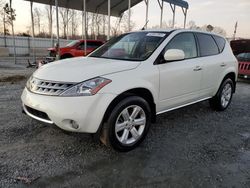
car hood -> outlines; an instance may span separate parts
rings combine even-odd
[[[60,47],[62,48],[58,48],[61,50],[72,49],[74,47]],[[51,51],[56,51],[56,48],[49,48],[46,50]]]
[[[35,72],[34,72],[33,76],[39,79],[54,81],[67,82],[79,82],[87,80],[95,77],[102,76],[118,72],[123,71],[134,69],[140,65],[140,62],[133,61],[115,60],[107,59],[103,58],[83,57],[78,57],[76,58],[72,58],[58,61],[47,64],[41,67]]]

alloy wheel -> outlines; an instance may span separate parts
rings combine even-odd
[[[144,111],[140,106],[136,105],[132,105],[127,107],[118,115],[115,126],[115,131],[116,137],[121,144],[125,145],[129,145],[133,144],[139,140],[143,133],[145,128],[146,122],[146,115]]]

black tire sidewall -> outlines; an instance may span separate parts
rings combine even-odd
[[[140,97],[136,96],[131,96],[124,99],[116,105],[116,106],[112,111],[109,118],[108,119],[108,137],[110,144],[115,150],[122,151],[129,151],[133,149],[139,145],[144,139],[149,129],[151,122],[150,124],[151,118],[151,111],[148,103],[147,102],[147,101]],[[146,122],[144,131],[142,134],[142,135],[138,141],[130,145],[124,145],[121,143],[119,141],[116,137],[115,130],[115,126],[118,115],[127,107],[132,105],[137,105],[141,107],[144,111],[146,116]]]
[[[217,99],[218,101],[217,100],[220,110],[224,110],[228,108],[232,100],[234,87],[233,81],[229,78],[228,78],[225,80],[224,81],[220,87],[219,91],[217,95]],[[223,107],[221,101],[222,94],[223,88],[224,88],[226,84],[230,83],[228,84],[230,84],[232,89],[231,93],[231,97],[229,102],[226,107]]]

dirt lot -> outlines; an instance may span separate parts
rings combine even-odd
[[[200,103],[159,116],[156,124],[153,124],[147,138],[139,148],[128,153],[118,153],[109,149],[102,145],[93,141],[90,135],[84,134],[67,133],[54,126],[44,124],[30,118],[21,113],[21,105],[20,96],[26,80],[19,82],[0,82],[0,187],[53,187],[162,187],[250,187],[250,82],[239,82],[230,108],[224,112],[216,112],[211,110],[207,102]],[[29,75],[33,70],[26,71],[21,65],[21,75]],[[5,72],[14,72],[9,68],[5,68]],[[3,76],[3,68],[0,68],[0,75]]]

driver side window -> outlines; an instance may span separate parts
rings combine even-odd
[[[193,34],[191,33],[181,33],[179,34],[178,34],[169,42],[165,48],[164,52],[165,52],[170,49],[178,49],[183,51],[185,55],[185,59],[187,59],[197,57],[197,51],[196,42]]]

